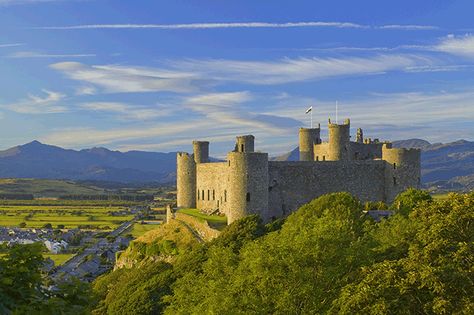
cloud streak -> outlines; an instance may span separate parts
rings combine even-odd
[[[276,61],[249,61],[227,60],[195,60],[179,61],[172,64],[174,68],[200,74],[218,81],[235,81],[259,85],[267,85],[323,79],[341,76],[378,74],[383,72],[400,70],[419,65],[426,65],[432,63],[429,59],[413,55],[403,54],[397,55],[379,55],[365,58],[359,57],[335,58],[297,58],[293,59],[287,58]]]
[[[452,54],[470,58],[474,58],[474,36],[472,35],[458,36],[450,35],[441,40],[441,41],[438,45],[434,46],[433,49],[439,51]]]
[[[169,116],[173,111],[169,108],[148,108],[141,106],[135,106],[124,103],[118,102],[90,102],[88,103],[84,103],[80,105],[80,108],[84,110],[100,112],[106,112],[116,114],[119,118],[127,120],[150,120],[155,119],[161,117]]]
[[[41,53],[29,51],[19,51],[21,52],[16,52],[9,55],[6,57],[18,59],[25,58],[79,58],[92,57],[96,57],[96,54],[53,54]]]
[[[25,99],[20,100],[17,102],[4,105],[2,107],[15,112],[23,114],[35,114],[33,115],[41,114],[62,113],[67,111],[67,108],[59,103],[64,100],[66,96],[62,93],[51,91],[44,89],[43,92],[45,96],[30,95]]]
[[[59,26],[50,26],[38,27],[35,29],[54,30],[80,30],[103,29],[152,29],[175,30],[188,30],[211,29],[231,29],[235,28],[242,29],[252,29],[261,28],[274,29],[297,28],[328,28],[351,29],[388,29],[397,30],[416,31],[437,30],[439,27],[427,25],[392,25],[372,26],[349,22],[302,21],[297,22],[278,23],[264,22],[234,22],[212,23],[192,23],[170,24],[89,24],[81,25]]]
[[[420,66],[429,66],[433,63],[430,59],[408,54],[397,54],[391,55],[382,54],[369,57],[323,58],[288,58],[272,61],[246,61],[219,59],[170,61],[160,67],[151,67],[108,65],[88,65],[76,62],[62,62],[49,65],[54,69],[63,73],[66,77],[101,89],[107,93],[167,92],[182,93],[200,92],[213,86],[220,85],[230,82],[237,82],[258,85],[272,85],[325,79],[337,77],[378,74],[393,71],[404,71],[409,68]]]
[[[181,93],[187,93],[199,90],[198,86],[202,80],[193,73],[181,71],[172,71],[165,69],[146,67],[138,67],[111,65],[93,65],[91,66],[76,62],[62,62],[53,64],[50,67],[63,73],[69,78],[75,80],[95,85],[101,88],[106,92],[111,93],[152,92],[158,92],[163,91]]]

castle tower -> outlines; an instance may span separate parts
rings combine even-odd
[[[193,141],[193,145],[194,159],[195,163],[205,163],[209,162],[209,142],[207,141]]]
[[[196,164],[194,158],[190,154],[183,152],[178,152],[177,155],[177,206],[180,208],[196,208]]]
[[[318,123],[318,128],[299,128],[299,149],[300,161],[314,161],[314,144],[318,144],[321,143],[320,134],[320,126]]]
[[[236,139],[236,147],[235,151],[238,152],[244,152],[249,153],[254,152],[254,141],[255,137],[252,135],[246,135],[242,136],[237,136]]]
[[[229,204],[233,206],[228,210],[227,214],[228,224],[245,216],[252,214],[260,214],[264,220],[268,220],[268,153],[244,152],[236,152],[234,151],[227,154],[229,182],[228,183],[228,197]]]
[[[333,123],[329,120],[328,125],[328,134],[329,132],[328,141],[329,142],[328,149],[328,153],[329,155],[328,160],[334,161],[341,160],[349,160],[351,155],[350,154],[350,119],[345,119],[344,123],[340,125]]]
[[[363,131],[360,127],[359,129],[358,127],[356,137],[356,142],[358,143],[362,143],[364,142],[363,137]]]
[[[392,148],[391,143],[385,143],[382,147],[382,159],[386,161],[385,182],[385,196],[387,202],[392,202],[399,193],[411,187],[416,188],[420,188],[421,168],[421,151],[418,149]]]

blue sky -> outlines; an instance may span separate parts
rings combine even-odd
[[[474,140],[474,3],[469,1],[320,1],[224,1],[15,0],[0,0],[0,149],[37,139],[43,142],[76,149],[99,146],[125,151],[130,150],[166,151],[189,150],[192,139],[211,140],[211,155],[222,156],[233,147],[235,135],[252,133],[257,137],[256,149],[275,154],[288,151],[296,145],[298,127],[309,125],[309,115],[305,115],[306,108],[312,104],[314,122],[320,122],[324,136],[328,117],[335,119],[335,101],[339,103],[339,119],[350,117],[352,129],[363,127],[365,136],[387,140],[422,138],[434,142],[447,142],[461,139]]]

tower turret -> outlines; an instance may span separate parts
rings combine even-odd
[[[233,206],[228,210],[227,214],[228,224],[245,216],[252,214],[260,214],[264,220],[268,219],[268,153],[244,152],[230,152],[227,157],[229,172],[228,196],[229,204]]]
[[[359,129],[358,127],[356,137],[356,142],[358,143],[362,143],[364,142],[363,137],[363,131],[360,127]]]
[[[196,208],[196,165],[194,159],[190,154],[183,152],[178,152],[177,155],[177,206],[181,208]]]
[[[350,160],[350,120],[346,118],[343,124],[332,123],[329,119],[328,126],[328,136],[329,140],[328,151],[329,155],[328,160],[336,161],[337,160]]]
[[[193,145],[194,159],[195,163],[205,163],[209,162],[209,142],[207,141],[193,141]]]
[[[421,151],[418,149],[392,148],[392,143],[384,143],[382,147],[382,159],[386,161],[385,184],[385,189],[386,201],[390,202],[401,192],[411,187],[416,188],[420,188],[421,168]]]
[[[300,161],[314,161],[314,144],[318,144],[321,143],[320,134],[320,126],[318,123],[318,128],[299,128],[299,149]]]
[[[249,153],[254,152],[254,141],[255,137],[252,135],[245,135],[241,136],[237,136],[236,139],[236,152],[244,152]]]

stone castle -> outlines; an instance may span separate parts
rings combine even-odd
[[[206,212],[218,212],[226,215],[229,223],[250,214],[259,214],[265,221],[287,215],[302,205],[323,194],[344,191],[351,193],[362,201],[378,201],[391,202],[397,194],[411,187],[420,187],[420,150],[416,149],[393,148],[390,142],[381,142],[376,139],[364,139],[362,129],[358,129],[355,141],[350,140],[350,122],[348,118],[341,124],[328,122],[328,142],[322,142],[320,135],[321,128],[299,128],[299,161],[270,161],[267,153],[254,152],[254,135],[238,136],[234,150],[228,153],[225,162],[209,162],[209,141],[193,141],[193,154],[180,152],[177,156],[177,206],[181,208],[197,208]]]

